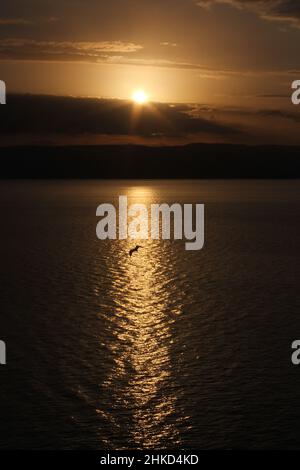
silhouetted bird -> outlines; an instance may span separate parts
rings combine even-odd
[[[129,251],[129,256],[131,257],[134,252],[138,252],[139,247],[140,248],[144,248],[142,246],[138,245],[137,246]]]

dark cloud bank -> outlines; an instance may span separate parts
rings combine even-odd
[[[159,136],[176,137],[206,133],[216,136],[224,136],[235,135],[241,131],[228,125],[212,120],[190,115],[191,107],[187,105],[173,105],[158,103],[142,107],[137,106],[128,101],[107,99],[96,99],[30,95],[13,95],[8,98],[6,108],[2,110],[2,118],[0,134],[21,134],[50,135],[55,134],[77,136],[81,135],[136,136],[151,138]]]
[[[218,4],[226,4],[241,10],[248,10],[257,14],[261,17],[267,20],[286,22],[290,23],[296,27],[300,27],[300,4],[299,0],[196,0],[199,6],[209,8]]]
[[[296,106],[285,109],[265,109],[220,107],[192,104],[151,103],[140,107],[129,101],[124,100],[32,95],[10,95],[7,99],[7,106],[1,107],[0,122],[0,145],[44,144],[48,145],[97,144],[142,143],[148,145],[176,145],[199,142],[206,143],[260,144],[299,144],[297,128],[300,116]]]

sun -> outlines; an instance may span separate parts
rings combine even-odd
[[[143,91],[145,90],[137,90],[133,93],[132,97],[133,101],[138,104],[144,104],[148,102],[148,95]]]

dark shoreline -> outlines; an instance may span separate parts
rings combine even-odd
[[[151,147],[135,145],[79,146],[28,146],[0,147],[0,178],[5,179],[41,178],[50,179],[92,179],[96,178],[107,179],[215,179],[296,179],[300,177],[299,167],[300,153],[300,146],[257,146],[214,144],[190,144],[185,146],[171,147]]]

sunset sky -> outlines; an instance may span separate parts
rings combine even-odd
[[[248,142],[269,143],[300,143],[299,130],[300,117],[299,109],[291,104],[291,82],[300,78],[300,2],[296,0],[114,0],[107,1],[91,0],[14,0],[1,0],[0,27],[0,79],[6,81],[8,93],[23,93],[85,97],[114,100],[128,100],[136,90],[144,90],[151,101],[161,103],[160,113],[166,103],[173,103],[173,113],[187,113],[193,119],[216,124],[218,130],[207,128],[202,131],[186,129],[190,140]],[[165,136],[165,130],[151,129],[151,137]],[[233,132],[221,132],[225,127]],[[101,134],[101,129],[97,129],[97,135]]]

